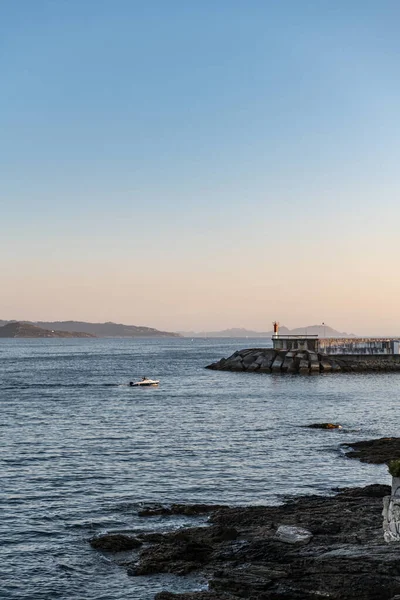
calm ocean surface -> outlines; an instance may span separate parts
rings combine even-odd
[[[338,446],[343,442],[398,434],[400,427],[400,374],[335,374],[309,377],[226,373],[204,370],[204,366],[241,348],[269,345],[264,340],[200,339],[125,340],[79,339],[30,340],[0,340],[1,465],[0,518],[0,597],[31,600],[107,600],[151,600],[159,590],[199,589],[200,581],[165,576],[129,578],[122,567],[89,547],[88,540],[95,532],[163,529],[193,523],[189,518],[138,518],[136,512],[141,503],[173,501],[242,504],[260,504],[279,501],[286,494],[327,493],[332,487],[390,482],[384,466],[365,465],[345,458]],[[160,388],[128,388],[127,383],[144,375],[160,379]],[[300,427],[305,424],[326,421],[340,422],[345,429],[339,431],[318,431]]]

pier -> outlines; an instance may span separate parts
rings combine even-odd
[[[352,354],[369,355],[387,355],[400,353],[400,344],[398,338],[319,338],[318,336],[310,335],[295,336],[293,335],[277,335],[272,338],[273,348],[277,350],[306,350],[328,355],[337,354],[341,354],[348,355]]]
[[[400,371],[400,340],[396,338],[320,338],[316,335],[279,335],[279,324],[275,322],[271,348],[244,349],[236,352],[230,357],[211,364],[207,368],[218,370],[241,371],[265,373],[286,373],[313,374],[325,372],[357,372],[380,371]]]

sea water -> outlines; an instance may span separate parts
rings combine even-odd
[[[82,339],[0,340],[1,468],[0,509],[0,598],[35,600],[133,600],[151,600],[159,590],[199,589],[204,583],[197,579],[166,576],[132,577],[110,557],[91,549],[88,541],[93,535],[106,532],[164,530],[193,523],[189,517],[165,517],[139,518],[136,511],[144,503],[193,503],[260,504],[280,502],[287,495],[331,493],[332,488],[391,481],[385,466],[369,465],[345,458],[343,443],[399,434],[400,426],[400,374],[333,374],[306,376],[220,372],[203,369],[207,364],[232,354],[236,349],[269,346],[269,341],[260,339]],[[130,388],[128,382],[145,376],[161,380],[158,388]],[[341,423],[344,429],[329,431],[304,428],[307,424],[326,421]]]

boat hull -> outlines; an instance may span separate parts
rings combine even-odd
[[[160,383],[159,382],[158,380],[146,380],[148,381],[130,382],[130,386],[133,387],[147,387],[156,386]]]

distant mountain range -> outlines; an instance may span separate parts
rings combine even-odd
[[[185,337],[212,337],[235,338],[271,338],[274,331],[260,332],[243,328],[232,328],[219,331],[185,332],[179,332]],[[284,335],[317,335],[322,338],[325,337],[357,337],[352,333],[340,332],[327,325],[314,325],[310,326],[292,329],[282,326],[279,329],[279,334]]]
[[[72,337],[105,337],[128,338],[133,338],[140,337],[144,338],[155,337],[182,337],[177,333],[161,331],[156,329],[142,326],[138,326],[119,324],[110,322],[104,323],[93,323],[74,321],[48,322],[31,322],[25,321],[20,323],[31,325],[58,333],[63,332],[78,334],[88,334],[85,336],[75,335]],[[15,321],[0,321],[0,327],[9,324],[16,323]],[[6,336],[10,338],[15,336]],[[50,336],[41,336],[45,338]],[[61,336],[52,336],[56,338]],[[72,336],[62,336],[66,337]]]
[[[231,338],[271,338],[273,331],[260,332],[243,328],[234,328],[217,331],[206,331],[196,332],[192,331],[175,333],[162,331],[149,327],[119,324],[111,322],[101,323],[94,323],[75,321],[40,322],[22,321],[10,321],[0,320],[0,337],[69,337],[134,338],[186,337]],[[340,332],[327,325],[314,325],[292,329],[281,326],[278,332],[282,335],[317,335],[321,337],[357,337],[352,333]],[[18,325],[21,335],[6,335],[7,332],[17,331],[16,327],[2,331],[5,325]],[[28,325],[44,330],[47,334],[39,335],[40,332],[28,328]],[[23,324],[26,329],[20,329]]]

